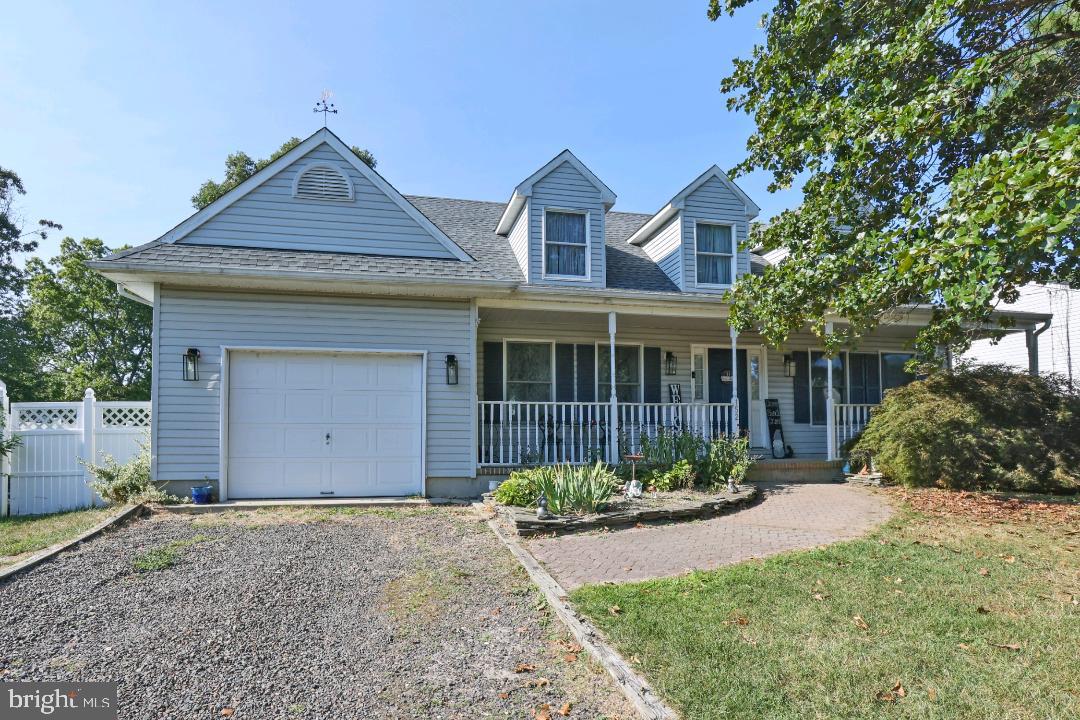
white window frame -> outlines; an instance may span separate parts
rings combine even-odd
[[[737,250],[738,246],[737,235],[737,223],[704,220],[692,218],[693,226],[694,276],[695,287],[705,288],[730,289],[736,277],[737,267]],[[699,225],[726,227],[731,229],[731,254],[722,253],[704,252],[698,250],[697,241]],[[698,255],[705,255],[715,257],[728,257],[730,264],[732,283],[703,283],[698,280]]]
[[[555,390],[555,341],[543,339],[525,338],[503,338],[502,373],[503,377],[502,396],[505,402],[540,402],[542,401],[512,401],[508,399],[508,386],[509,382],[508,373],[508,345],[512,343],[525,344],[549,345],[550,368],[549,377],[549,395],[548,400],[542,402],[554,402]]]
[[[591,211],[587,209],[558,207],[554,206],[543,206],[541,210],[541,257],[542,279],[550,279],[562,281],[591,282],[591,257],[592,253],[591,224]],[[548,274],[546,264],[546,217],[549,212],[583,215],[585,219],[585,272],[583,276],[576,275]],[[565,245],[568,243],[554,243],[558,245]]]
[[[601,347],[610,349],[610,342],[596,341],[594,353],[594,371],[595,397],[597,403],[606,403],[611,400],[600,400],[601,392],[600,375],[599,371],[601,365],[599,353]],[[641,343],[632,343],[616,342],[614,347],[637,347],[639,367],[638,377],[639,397],[644,398],[644,362],[643,353],[645,345]],[[643,398],[633,403],[617,398],[618,404],[644,404]],[[608,387],[610,391],[610,379],[609,379]],[[607,366],[610,368],[610,358]]]

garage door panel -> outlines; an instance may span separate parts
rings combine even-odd
[[[375,413],[376,391],[362,392],[344,392],[336,391],[331,400],[330,420],[337,422],[369,422],[377,420]]]
[[[312,422],[325,423],[328,419],[328,399],[326,390],[288,390],[285,394],[283,421],[287,423],[297,423]]]
[[[405,392],[397,393],[384,392],[379,394],[376,400],[376,416],[379,421],[402,421],[415,422],[419,420],[420,412],[418,394]]]
[[[337,497],[403,495],[418,493],[422,490],[422,361],[416,356],[373,354],[330,354],[262,351],[245,353],[237,350],[230,358],[228,492],[234,497],[316,497],[329,493]]]
[[[297,355],[287,357],[285,361],[284,384],[286,388],[295,389],[319,389],[328,387],[330,378],[329,359],[325,356],[312,355],[308,356]]]

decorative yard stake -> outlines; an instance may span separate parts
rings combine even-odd
[[[636,462],[643,459],[643,455],[639,454],[627,454],[623,458],[631,463],[631,479],[627,484],[625,494],[628,499],[638,498],[642,497],[642,483],[636,479]]]
[[[727,489],[729,493],[737,493],[737,487],[733,478],[729,477],[727,483]]]

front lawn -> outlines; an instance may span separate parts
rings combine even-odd
[[[571,594],[575,604],[688,720],[699,718],[1080,718],[1080,508],[1073,504],[1034,513],[1012,501],[974,501],[958,507],[952,494],[925,491],[914,504],[923,512],[908,509],[867,538],[673,579],[622,585],[585,586]]]
[[[88,509],[36,516],[22,516],[0,517],[0,565],[8,564],[16,560],[16,556],[42,549],[74,537],[103,521],[109,516],[117,512],[117,508],[92,508]]]

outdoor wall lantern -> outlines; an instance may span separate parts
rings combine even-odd
[[[186,381],[198,381],[198,361],[201,356],[201,352],[196,348],[188,348],[186,352],[182,357],[183,363],[183,379]]]
[[[677,374],[677,360],[676,356],[672,351],[668,351],[665,358],[666,364],[666,375],[673,376]]]
[[[784,371],[785,377],[792,378],[796,376],[796,367],[794,359],[791,354],[784,354]]]
[[[458,385],[458,363],[455,355],[449,353],[446,357],[445,364],[446,364],[447,382],[448,385]]]

